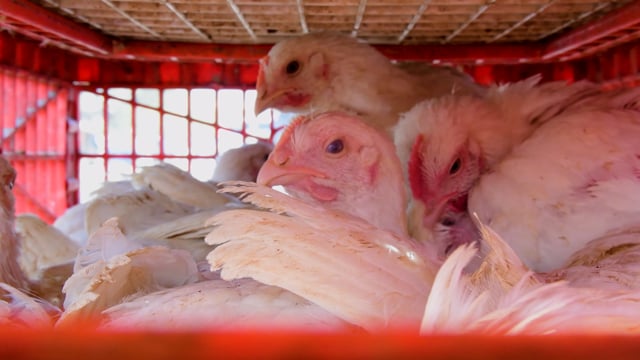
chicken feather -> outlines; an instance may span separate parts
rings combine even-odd
[[[260,70],[256,87],[258,92],[255,108],[256,113],[272,107],[282,111],[301,114],[336,110],[348,112],[363,117],[367,123],[382,130],[388,130],[397,123],[399,114],[408,110],[421,100],[453,93],[482,95],[484,89],[464,73],[424,64],[413,64],[402,67],[396,66],[386,57],[371,46],[349,36],[335,33],[311,33],[280,42],[272,47],[267,56],[260,61]]]
[[[351,323],[369,330],[379,330],[391,325],[415,327],[428,293],[429,278],[435,274],[436,265],[425,261],[423,250],[417,244],[375,227],[356,217],[337,211],[329,211],[311,205],[266,187],[247,184],[238,183],[231,187],[225,187],[223,191],[246,192],[243,199],[256,205],[271,209],[275,212],[258,212],[254,210],[233,210],[218,214],[210,220],[217,226],[205,239],[208,243],[218,245],[207,258],[213,269],[221,269],[222,279],[231,279],[249,276],[264,283],[283,287],[318,304]],[[245,220],[247,216],[252,216],[249,228],[234,226],[241,219]],[[293,270],[297,273],[296,277],[282,275]]]

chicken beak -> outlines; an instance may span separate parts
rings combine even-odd
[[[439,201],[430,202],[424,205],[423,224],[427,229],[434,229],[436,225],[440,220],[442,216],[448,201],[448,197],[444,199]]]
[[[259,70],[256,84],[257,96],[254,109],[254,112],[256,116],[265,110],[273,106],[281,95],[287,91],[275,89],[270,87],[267,81],[267,67],[269,63],[269,57],[267,56],[259,60]]]
[[[257,88],[257,98],[255,103],[254,112],[256,116],[265,110],[274,106],[280,99],[283,95],[287,93],[288,89],[270,89],[267,85],[263,83],[265,85]]]
[[[256,182],[263,185],[268,186],[282,185],[284,186],[295,183],[306,177],[327,178],[327,176],[323,173],[308,167],[295,165],[290,163],[289,158],[282,162],[276,161],[276,156],[272,154],[259,171]]]

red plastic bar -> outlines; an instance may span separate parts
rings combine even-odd
[[[5,119],[5,112],[9,104],[7,99],[4,98],[8,97],[4,89],[10,85],[5,84],[7,76],[6,73],[7,71],[1,68],[0,69],[0,127],[3,131],[0,135],[3,138],[0,138],[0,153],[5,146],[4,141],[5,134],[3,130],[7,127],[5,124],[6,120]]]
[[[29,1],[17,0],[0,0],[0,14],[12,18],[36,28],[44,32],[50,33],[61,39],[65,39],[80,47],[88,49],[101,54],[106,55],[112,52],[112,40],[103,35],[91,30],[64,17],[37,5]]]
[[[161,332],[128,332],[92,331],[81,328],[52,330],[23,330],[6,327],[0,333],[4,343],[0,348],[0,356],[4,359],[59,359],[76,358],[100,360],[136,360],[150,358],[203,360],[223,358],[228,359],[470,359],[517,359],[521,360],[540,359],[550,360],[569,359],[593,360],[606,359],[626,360],[636,359],[640,350],[640,342],[637,336],[587,336],[583,335],[547,336],[490,336],[473,334],[454,336],[420,336],[400,333],[371,335],[363,334],[328,334],[247,332],[239,333],[218,332],[214,331],[189,333]]]
[[[65,128],[67,93],[58,89],[59,85],[43,78],[39,78],[21,71],[3,69],[0,73],[0,97],[5,105],[1,110],[4,137],[3,147],[3,155],[11,161],[18,174],[16,182],[16,210],[18,214],[28,212],[34,213],[47,221],[52,221],[68,207],[65,198],[65,160],[64,155],[66,150],[64,134]],[[57,139],[62,138],[62,143]]]
[[[607,14],[599,19],[584,25],[571,31],[551,42],[545,47],[542,59],[547,60],[557,58],[572,51],[576,50],[604,38],[626,29],[632,28],[640,24],[640,1],[635,1]]]
[[[43,32],[53,34],[49,39],[59,42],[67,42],[80,49],[89,49],[106,58],[119,59],[153,60],[167,62],[179,61],[253,63],[266,54],[271,45],[263,44],[246,45],[232,44],[215,44],[180,42],[128,41],[112,45],[112,39],[31,2],[20,0],[0,0],[0,14],[18,20]],[[634,30],[640,22],[640,1],[634,1],[596,20],[571,31],[548,43],[528,44],[435,45],[380,45],[375,47],[392,59],[402,61],[406,60],[425,61],[439,60],[444,63],[471,64],[515,64],[523,62],[539,62],[571,55],[577,50],[588,45],[596,45],[600,51],[610,46],[600,40],[616,35],[625,36],[630,40],[636,35],[629,35],[630,30]],[[34,31],[26,31],[33,37]],[[6,22],[8,26],[13,24]]]
[[[404,61],[423,61],[440,60],[441,62],[466,63],[474,64],[479,61],[489,64],[502,63],[519,63],[523,61],[537,61],[543,52],[541,46],[516,44],[483,44],[481,45],[374,45],[377,49],[393,60]],[[259,44],[253,45],[189,43],[173,42],[132,41],[117,45],[112,57],[143,60],[164,61],[178,60],[183,61],[224,61],[238,63],[255,63],[268,52],[272,45]]]
[[[178,60],[185,61],[205,61],[209,62],[218,61],[228,61],[241,63],[246,62],[254,63],[259,59],[267,54],[272,45],[257,44],[251,45],[227,44],[214,44],[182,42],[127,41],[119,44],[114,48],[113,57],[130,59],[164,61]]]

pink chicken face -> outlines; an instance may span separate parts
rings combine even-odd
[[[456,148],[441,145],[449,142],[438,139],[428,139],[421,134],[416,137],[411,150],[408,166],[409,182],[414,199],[423,202],[426,208],[426,214],[424,218],[425,226],[432,227],[437,222],[442,220],[444,214],[454,214],[466,212],[468,193],[479,176],[482,169],[482,162],[480,157],[476,155],[469,141],[464,142]]]
[[[287,129],[260,171],[257,182],[268,186],[283,185],[289,191],[302,198],[311,198],[316,201],[329,202],[337,200],[340,195],[355,191],[352,187],[363,187],[372,186],[378,176],[378,164],[379,154],[372,139],[362,134],[366,131],[372,131],[358,119],[341,113],[333,112],[312,117],[300,116]]]

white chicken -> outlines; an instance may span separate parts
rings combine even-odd
[[[22,269],[18,260],[20,252],[20,242],[19,237],[15,230],[15,218],[14,197],[12,191],[13,185],[16,178],[16,172],[7,159],[0,155],[0,324],[9,326],[22,327],[49,327],[60,312],[58,308],[43,300],[27,295],[38,290],[38,283],[32,283]],[[37,273],[34,278],[38,278]]]
[[[465,322],[455,320],[463,318],[469,320],[468,324],[478,320],[475,329],[483,329],[490,325],[511,332],[540,332],[563,329],[562,331],[588,331],[587,323],[592,324],[594,319],[615,318],[635,311],[634,299],[640,287],[614,285],[615,280],[607,281],[604,277],[617,271],[620,277],[634,278],[637,271],[633,266],[620,269],[608,268],[613,257],[581,272],[574,268],[564,270],[580,273],[568,276],[559,272],[547,274],[532,274],[513,251],[488,229],[483,229],[485,258],[479,262],[479,269],[469,276],[470,282],[457,282],[447,297],[438,295],[442,287],[448,284],[444,279],[453,276],[463,277],[462,271],[474,255],[458,255],[448,260],[438,274],[425,316],[430,331],[445,331],[455,324],[457,332],[464,331]],[[361,218],[378,224],[375,207],[393,210],[403,208],[402,181],[393,175],[400,167],[394,153],[387,151],[390,147],[386,138],[354,117],[338,113],[328,113],[314,116],[302,117],[293,122],[283,135],[257,179],[268,185],[285,184],[288,191],[314,204],[348,212]],[[310,263],[291,258],[286,252],[284,239],[287,233],[298,242],[312,237],[306,223],[322,215],[311,216],[305,209],[303,221],[293,215],[301,205],[292,204],[288,206],[272,205],[276,197],[262,194],[274,212],[282,212],[295,219],[286,218],[287,224],[272,224],[265,214],[254,215],[261,220],[252,221],[252,231],[259,233],[237,235],[242,244],[227,250],[248,258],[246,254],[253,247],[260,247],[261,261],[243,262],[242,258],[232,265],[234,269],[233,277],[249,273],[262,281],[273,281],[280,286],[289,288],[284,276],[263,271],[277,269],[277,256],[283,256],[288,269],[294,268],[298,271]],[[344,224],[333,217],[326,225],[320,220],[316,226],[325,230],[318,241],[331,241],[329,230]],[[354,210],[347,202],[351,198],[341,194],[341,187],[352,190],[354,198],[363,197],[368,200],[359,203],[366,210]],[[619,258],[627,263],[637,257],[638,250],[629,245],[625,254],[618,252]],[[316,195],[315,187],[322,185],[337,195],[330,200]],[[426,262],[437,268],[438,260],[433,258],[434,250],[427,243],[424,251],[430,256]],[[589,314],[583,320],[560,326],[556,323],[581,314]],[[306,242],[301,247],[310,254],[323,254],[323,251]],[[216,243],[229,234],[219,235],[226,226],[223,222],[212,234],[217,240],[210,240]],[[617,330],[628,331],[636,318],[619,322]],[[593,278],[594,273],[602,273],[601,281],[586,285],[583,280]],[[374,181],[367,181],[368,177],[359,175],[364,168],[364,174],[384,174]],[[527,316],[540,316],[531,326],[526,326]],[[529,292],[539,294],[555,294],[541,299],[531,296]],[[619,305],[619,312],[605,310],[612,305]],[[474,304],[472,294],[485,294]],[[257,230],[255,224],[261,224],[270,230]],[[303,254],[296,244],[292,250],[297,254]],[[242,230],[227,227],[235,234],[241,234]],[[304,294],[308,289],[296,288],[297,293]],[[457,307],[458,301],[468,301],[465,306]],[[386,193],[376,192],[376,186],[384,188]],[[268,250],[266,242],[272,243],[276,248]],[[505,314],[504,324],[496,314]],[[349,181],[356,181],[359,187],[348,185]],[[335,233],[338,238],[344,229],[337,229]],[[235,215],[231,212],[219,217],[249,215]],[[407,232],[395,231],[402,238]],[[476,229],[469,217],[469,227]],[[584,259],[585,255],[577,255],[575,259]],[[212,254],[220,253],[221,249],[215,249]],[[505,308],[501,311],[497,304],[502,304]],[[561,279],[569,282],[552,283]],[[376,161],[362,161],[370,157]],[[569,308],[569,315],[561,312]],[[587,264],[588,260],[575,260]],[[471,234],[480,234],[470,229]],[[387,230],[398,229],[390,226]],[[303,296],[323,296],[317,294]],[[323,256],[315,255],[326,261]]]
[[[269,157],[258,174],[257,182],[268,186],[283,185],[288,192],[307,201],[331,209],[340,210],[359,217],[380,228],[394,232],[401,236],[406,236],[407,230],[405,210],[407,205],[407,194],[404,188],[404,181],[401,168],[392,143],[385,134],[368,125],[359,117],[340,112],[331,112],[298,117],[287,128]]]
[[[639,89],[605,93],[593,84],[582,82],[571,85],[552,83],[537,86],[530,81],[491,90],[485,99],[466,97],[449,97],[421,103],[405,115],[396,130],[396,143],[401,159],[408,159],[408,175],[414,199],[423,204],[416,209],[424,209],[416,226],[433,229],[437,222],[447,226],[452,225],[468,212],[477,212],[480,219],[496,230],[535,271],[548,271],[562,266],[568,257],[587,243],[608,233],[621,231],[634,226],[638,207],[632,204],[638,183],[634,174],[638,166],[634,139],[640,130],[636,107],[640,93]],[[473,231],[462,231],[462,235],[472,236]]]
[[[634,333],[639,330],[636,303],[640,288],[636,285],[625,287],[618,282],[617,275],[626,274],[631,278],[637,277],[640,266],[623,261],[624,268],[612,264],[611,259],[602,259],[603,253],[592,252],[586,260],[584,254],[577,255],[573,258],[586,266],[579,268],[570,268],[571,274],[560,272],[547,274],[530,272],[510,247],[491,229],[480,222],[476,217],[474,222],[478,226],[485,254],[480,266],[473,274],[463,271],[475,252],[472,246],[465,244],[454,251],[439,271],[431,293],[439,295],[429,297],[421,329],[423,333],[448,333],[519,334],[598,333],[609,332]],[[638,257],[640,251],[637,247],[619,258],[630,260]]]
[[[0,282],[5,283],[11,286],[21,289],[27,289],[28,285],[28,280],[21,268],[17,260],[19,253],[19,240],[15,230],[15,200],[12,191],[15,180],[17,175],[15,170],[8,161],[4,157],[0,156],[0,238],[1,242],[0,261]]]
[[[550,271],[564,264],[572,254],[581,249],[592,240],[636,228],[640,225],[640,159],[637,155],[640,150],[637,139],[640,135],[640,111],[633,109],[612,109],[586,110],[561,116],[537,130],[533,136],[511,152],[510,156],[492,168],[491,172],[482,176],[470,194],[469,209],[479,214],[480,218],[498,232],[515,250],[529,266],[538,271]]]
[[[109,181],[105,182],[96,190],[92,193],[89,201],[79,203],[68,208],[63,214],[56,218],[52,225],[57,229],[67,236],[80,246],[85,243],[89,236],[85,224],[85,215],[88,204],[91,200],[105,196],[112,196],[126,193],[135,190],[134,186],[130,180],[123,180],[119,181]]]
[[[258,173],[260,169],[268,157],[273,148],[273,144],[265,141],[260,141],[254,144],[246,144],[240,147],[228,150],[217,157],[217,164],[211,180],[216,183],[226,181],[236,180],[243,181],[255,181]]]
[[[390,327],[407,328],[417,330],[434,276],[440,264],[424,247],[411,239],[376,227],[358,217],[337,210],[333,211],[292,197],[267,187],[247,184],[237,187],[226,187],[224,191],[245,193],[244,200],[270,210],[269,212],[247,209],[231,210],[214,216],[211,221],[216,225],[213,230],[205,239],[209,244],[218,245],[208,257],[213,269],[222,269],[221,276],[226,280],[249,277],[263,283],[287,289],[315,303],[348,322],[370,331],[379,331]]]
[[[108,219],[92,236],[77,258],[75,274],[66,282],[64,290],[67,295],[64,312],[57,323],[58,327],[87,324],[105,329],[144,329],[201,330],[205,329],[228,330],[255,329],[261,328],[301,331],[354,330],[353,326],[316,305],[285,290],[248,279],[230,282],[219,279],[218,275],[199,268],[189,253],[161,246],[150,246],[144,247],[128,238],[121,232],[116,219]]]
[[[144,167],[132,176],[132,181],[135,188],[149,188],[165,195],[173,201],[203,209],[214,208],[236,200],[232,197],[217,193],[217,185],[214,183],[200,181],[196,179],[188,173],[169,163],[161,163],[153,166]]]
[[[63,291],[66,295],[64,305],[65,309],[58,324],[60,326],[81,321],[93,320],[99,317],[102,311],[121,302],[125,298],[130,298],[166,288],[188,284],[198,281],[197,265],[189,253],[183,250],[176,250],[160,246],[144,247],[127,239],[119,229],[117,219],[113,218],[108,220],[93,233],[87,243],[80,251],[74,265],[74,273],[65,283]]]
[[[60,231],[33,214],[21,214],[16,217],[15,227],[20,241],[20,254],[18,258],[18,262],[29,281],[31,291],[55,306],[61,306],[63,300],[62,287],[67,278],[73,273],[73,263],[78,251],[78,245]]]
[[[380,129],[387,130],[397,123],[399,114],[408,110],[421,100],[453,93],[460,94],[482,94],[483,88],[474,82],[468,75],[450,68],[413,64],[404,68],[395,65],[373,47],[349,36],[335,33],[310,33],[280,42],[273,46],[266,57],[260,60],[260,70],[256,87],[258,92],[254,112],[259,113],[268,108],[275,108],[284,112],[305,113],[335,110],[351,112],[364,118],[366,122]]]
[[[484,242],[490,249],[478,270],[470,274],[463,271],[476,252],[468,245],[457,249],[437,271],[439,264],[420,243],[374,227],[357,217],[315,206],[268,188],[247,184],[236,184],[224,191],[245,192],[245,200],[267,208],[271,212],[260,212],[250,209],[233,210],[216,215],[212,220],[217,225],[207,239],[210,244],[219,244],[208,257],[213,269],[222,269],[221,278],[230,280],[248,277],[287,289],[317,304],[351,323],[373,332],[385,329],[421,329],[422,333],[459,333],[471,331],[498,334],[601,333],[629,333],[638,331],[639,290],[618,290],[574,287],[565,282],[543,283],[532,275],[500,238],[489,238]]]

